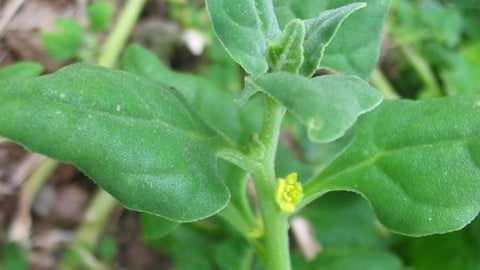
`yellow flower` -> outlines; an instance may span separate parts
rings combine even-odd
[[[289,213],[294,212],[296,206],[303,196],[303,189],[301,184],[297,180],[297,173],[291,173],[285,179],[279,178],[276,185],[276,193],[275,195],[276,201],[282,211]]]

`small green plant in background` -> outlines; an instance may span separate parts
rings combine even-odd
[[[40,35],[46,51],[53,59],[62,60],[66,60],[73,59],[91,63],[94,62],[98,53],[99,33],[107,29],[112,18],[114,10],[113,4],[106,1],[95,1],[87,6],[88,21],[89,25],[87,29],[83,28],[80,23],[73,19],[57,19],[55,23],[58,31],[53,32],[45,32]]]
[[[142,228],[145,241],[171,255],[177,269],[250,269],[260,267],[270,270],[300,269],[403,269],[401,259],[382,248],[387,231],[417,237],[457,231],[473,221],[480,210],[480,132],[480,95],[456,96],[420,101],[384,100],[380,92],[366,82],[378,62],[381,32],[390,7],[390,0],[357,2],[345,0],[318,1],[310,0],[249,1],[205,0],[216,36],[229,54],[247,72],[241,93],[220,89],[224,84],[192,75],[173,71],[161,63],[154,54],[138,45],[129,45],[120,60],[121,71],[88,64],[74,64],[49,75],[26,80],[7,80],[0,86],[0,135],[20,143],[31,150],[74,165],[120,202],[124,207],[142,212]],[[293,218],[300,213],[314,222],[326,252],[308,264],[295,250],[291,256],[288,231]],[[45,43],[66,48],[52,50],[74,58],[79,49],[77,39],[64,37],[71,33],[68,24],[59,24],[62,32]],[[304,155],[300,160],[279,142],[282,126],[285,132],[300,140]],[[92,32],[108,26],[106,7],[89,7]],[[478,220],[457,234],[478,235]],[[248,176],[252,177],[256,192],[255,202],[247,191]],[[422,253],[429,238],[416,246]],[[376,217],[380,222],[375,227],[368,223]],[[453,45],[457,38],[447,38],[446,44]],[[393,246],[403,244],[400,237],[397,241]],[[209,239],[220,240],[215,246]],[[365,200],[348,192],[360,194]]]

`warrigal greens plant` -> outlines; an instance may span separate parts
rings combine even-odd
[[[381,32],[390,4],[389,0],[356,2],[348,0],[205,0],[216,36],[229,54],[246,72],[243,91],[236,94],[217,90],[206,81],[186,77],[167,69],[148,51],[137,45],[128,46],[119,62],[123,71],[90,64],[73,64],[52,74],[33,78],[4,80],[0,85],[0,136],[13,140],[31,150],[74,165],[127,208],[163,218],[165,223],[159,230],[171,230],[179,223],[192,222],[218,215],[236,229],[255,250],[265,270],[291,270],[288,230],[290,218],[321,196],[333,191],[348,191],[357,193],[370,203],[381,223],[390,231],[410,236],[422,236],[459,230],[472,221],[480,210],[480,95],[454,96],[423,101],[383,100],[382,94],[366,82],[377,63]],[[307,180],[294,171],[284,175],[276,175],[275,161],[281,127],[286,115],[304,126],[311,141],[324,144],[347,138],[349,143],[327,165]],[[120,53],[114,42],[124,42],[127,36],[119,29],[118,39],[108,40],[98,64],[111,67]],[[251,176],[256,191],[255,204],[247,191],[247,180]],[[128,28],[132,21],[126,20],[124,26]]]

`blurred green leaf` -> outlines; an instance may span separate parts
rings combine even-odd
[[[458,54],[453,54],[451,58],[450,67],[445,70],[441,75],[445,86],[446,92],[450,95],[476,94],[480,94],[480,41],[478,41],[474,44],[471,44],[462,49]]]
[[[160,239],[172,232],[172,231],[178,227],[179,223],[171,221],[161,217],[146,213],[140,213],[140,217],[142,237],[145,241]]]
[[[248,270],[252,269],[254,259],[254,255],[253,251],[243,239],[237,239],[234,238],[224,241],[216,246],[214,252],[214,259],[218,269],[223,270]]]
[[[108,26],[113,16],[114,11],[114,7],[111,2],[103,1],[100,1],[91,3],[87,7],[88,16],[90,23],[90,28],[94,31],[100,31],[105,30]]]
[[[0,68],[0,80],[19,79],[23,79],[27,78],[34,77],[42,73],[44,69],[42,65],[39,63],[31,61],[19,61],[21,62],[16,62],[7,66]]]
[[[477,217],[476,220],[461,231],[447,234],[430,236],[417,239],[412,239],[409,248],[409,258],[414,269],[419,270],[441,269],[444,270],[455,270],[459,269],[466,270],[473,270],[480,269],[480,218]]]
[[[27,251],[23,248],[14,243],[8,242],[2,244],[1,249],[2,247],[2,254],[3,264],[0,264],[1,269],[6,270],[25,270],[29,269],[28,255]]]
[[[310,178],[313,174],[313,168],[297,158],[294,152],[282,142],[279,142],[276,157],[275,165],[276,175],[285,176],[295,171],[298,175],[298,179],[302,182]]]
[[[424,27],[422,28],[428,28],[428,33],[438,40],[444,42],[447,46],[452,47],[458,43],[461,37],[464,27],[464,23],[462,15],[459,9],[445,7],[437,1],[427,0],[429,1],[423,1],[419,4],[420,18],[420,22]],[[410,30],[418,29],[418,23]]]
[[[480,189],[480,172],[478,168],[480,161],[480,146],[478,138],[480,131],[480,96],[469,96],[465,97],[453,97],[420,102],[404,101],[386,101],[374,110],[361,117],[357,123],[353,140],[343,152],[323,171],[304,186],[305,203],[329,191],[336,190],[345,190],[357,192],[370,201],[381,222],[392,231],[408,235],[417,236],[454,231],[460,229],[473,220],[480,210],[480,200],[478,196]]]
[[[76,57],[82,45],[83,39],[83,32],[82,28],[76,21],[69,19],[58,19],[55,23],[58,29],[58,32],[50,33],[45,32],[40,35],[47,53],[54,59],[64,60]]]
[[[385,237],[375,224],[376,220],[375,214],[366,201],[356,194],[343,192],[328,193],[317,200],[302,212],[303,216],[310,220],[315,229],[315,234],[317,239],[325,249],[336,248],[360,248],[369,249],[380,248]]]
[[[375,251],[359,249],[340,249],[336,250],[332,250],[326,251],[319,256],[312,262],[308,263],[296,261],[293,268],[297,270],[316,270],[320,269],[333,270],[366,270],[364,269],[373,270],[399,270],[404,269],[401,260],[393,254],[385,251]]]
[[[107,235],[103,237],[102,237],[98,243],[97,248],[97,253],[99,258],[103,264],[110,265],[112,264],[117,253],[119,248],[116,239],[111,235]]]

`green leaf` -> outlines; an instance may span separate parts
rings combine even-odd
[[[325,11],[316,17],[305,21],[306,32],[304,46],[305,61],[301,68],[301,74],[302,74],[308,77],[312,76],[315,71],[319,66],[325,50],[332,40],[346,18],[356,11],[366,6],[364,2],[360,2],[343,6],[339,8]]]
[[[477,75],[480,74],[480,41],[478,41],[465,47],[459,52],[451,55],[451,67],[441,73],[446,92],[450,95],[475,94],[480,94],[480,76]]]
[[[225,206],[229,199],[228,189],[216,173],[216,151],[225,146],[224,139],[209,126],[199,119],[177,92],[159,83],[124,72],[111,70],[89,65],[73,65],[50,75],[20,82],[14,81],[3,84],[0,90],[0,135],[18,142],[32,150],[75,165],[129,209],[152,213],[176,221],[193,221],[215,214]]]
[[[323,253],[312,262],[308,264],[304,263],[296,263],[293,268],[300,270],[315,270],[319,269],[338,270],[366,270],[364,269],[373,270],[398,270],[403,269],[401,260],[396,256],[391,253],[385,251],[381,251],[357,249],[340,249],[338,250],[328,250]]]
[[[12,242],[4,242],[1,247],[2,249],[2,257],[5,263],[0,264],[1,269],[6,270],[24,270],[29,269],[28,254],[26,250],[22,247]]]
[[[87,6],[88,17],[90,22],[90,28],[94,31],[101,31],[107,28],[113,16],[114,8],[113,4],[109,2],[100,1],[92,3]]]
[[[368,6],[351,15],[341,26],[336,33],[334,38],[325,50],[320,67],[330,68],[338,71],[346,75],[356,75],[367,79],[375,67],[379,56],[380,36],[385,18],[389,10],[390,0],[363,0]],[[322,1],[314,0],[274,0],[274,7],[280,26],[283,27],[286,23],[295,18],[305,19],[311,19],[318,16],[321,12],[354,3],[356,1],[348,0],[326,0]]]
[[[42,73],[44,69],[42,65],[36,62],[30,61],[20,61],[22,62],[17,62],[13,64],[0,68],[0,80],[19,79],[23,79],[27,78],[34,77]]]
[[[142,237],[144,241],[148,241],[160,239],[172,232],[172,231],[178,227],[179,223],[171,221],[161,217],[146,213],[141,213],[140,216],[141,227]]]
[[[317,200],[302,212],[302,215],[310,220],[315,229],[315,234],[317,239],[325,249],[336,248],[350,248],[354,247],[359,248],[379,248],[384,244],[381,233],[375,225],[376,219],[374,213],[366,201],[356,194],[344,192],[327,193]]]
[[[473,270],[480,269],[480,218],[477,217],[475,221],[470,224],[461,231],[451,233],[443,235],[437,235],[413,239],[408,247],[408,254],[411,262],[415,269],[422,270],[438,269],[447,270],[455,270],[459,269],[466,270]]]
[[[173,263],[176,270],[189,270],[193,269],[204,270],[209,270],[214,269],[213,253],[212,251],[215,242],[204,234],[198,232],[187,226],[181,226],[172,233],[172,237],[168,241],[164,241],[169,247],[173,259]]]
[[[102,263],[109,265],[111,265],[113,262],[119,250],[119,244],[113,235],[107,235],[103,237],[102,237],[100,241],[98,243],[97,252],[98,256]]]
[[[47,53],[53,58],[61,60],[69,59],[75,57],[79,51],[82,45],[83,39],[83,31],[80,25],[76,21],[68,19],[60,19],[55,22],[58,28],[58,32],[54,33],[42,33],[41,38],[45,47]]]
[[[268,42],[281,33],[274,13],[272,4],[270,0],[206,0],[207,8],[211,18],[216,34],[230,55],[250,74],[258,74],[265,73],[268,68],[268,64],[265,58]]]
[[[381,102],[382,98],[381,94],[361,79],[354,77],[350,77],[330,75],[317,77],[311,79],[298,75],[286,73],[275,73],[261,75],[255,78],[249,77],[246,78],[246,87],[243,95],[239,97],[239,102],[245,102],[250,97],[259,91],[266,93],[283,105],[303,123],[309,127],[309,137],[318,142],[329,142],[339,138],[354,124],[358,116],[374,108]]]
[[[234,141],[242,144],[247,142],[249,135],[259,129],[258,119],[254,117],[256,114],[256,107],[243,108],[239,108],[234,102],[233,94],[222,91],[217,87],[208,81],[196,76],[190,74],[175,72],[169,69],[161,63],[156,55],[137,45],[131,45],[126,50],[122,58],[122,67],[127,70],[132,72],[158,81],[173,87],[182,93],[186,98],[189,103],[198,113],[207,122],[229,136]],[[218,166],[218,173],[226,182],[232,194],[231,203],[243,211],[248,211],[248,205],[245,201],[246,195],[246,173],[242,170],[229,163],[219,161]]]
[[[231,238],[217,245],[214,250],[214,260],[219,269],[224,270],[233,270],[252,269],[252,264],[254,259],[254,255],[253,251],[247,244],[243,239],[239,239]]]
[[[343,153],[324,170],[304,186],[304,204],[329,191],[336,190],[345,190],[357,192],[369,200],[382,223],[392,231],[413,236],[419,236],[437,233],[443,233],[460,229],[474,219],[480,209],[480,172],[478,168],[480,160],[480,96],[466,96],[439,99],[419,102],[405,101],[386,101],[375,110],[361,117],[357,124],[353,140]]]
[[[298,73],[299,70],[304,60],[303,51],[303,42],[305,35],[305,27],[303,21],[295,19],[286,25],[278,42],[271,42],[267,51],[267,56],[271,69],[275,71],[284,71],[294,73]]]
[[[259,121],[251,114],[256,114],[255,108],[251,106],[246,108],[238,108],[234,102],[234,94],[223,91],[208,81],[200,77],[185,73],[176,72],[171,70],[160,62],[157,56],[153,53],[137,45],[130,45],[126,50],[121,60],[122,67],[126,70],[166,84],[175,88],[180,91],[190,104],[195,108],[199,115],[211,125],[215,127],[221,131],[234,141],[240,143],[246,143],[249,135],[257,131],[260,125]]]

